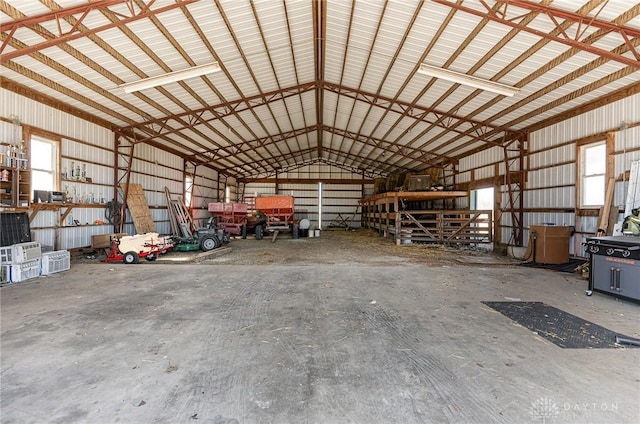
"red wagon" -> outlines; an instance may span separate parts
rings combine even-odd
[[[256,226],[256,238],[262,238],[262,229],[269,232],[284,231],[288,231],[293,229],[294,219],[294,196],[276,195],[274,196],[263,196],[255,198],[255,209],[266,216],[266,222],[264,228]],[[258,235],[260,231],[260,236]]]
[[[208,210],[217,220],[217,225],[224,225],[227,232],[232,235],[241,235],[245,237],[246,233],[248,218],[247,204],[243,203],[238,203],[232,202],[228,203],[216,202],[212,202],[208,204]]]

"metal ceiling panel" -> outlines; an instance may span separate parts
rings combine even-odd
[[[506,135],[535,126],[622,89],[638,92],[637,34],[640,29],[640,2],[555,0],[551,2],[515,1],[508,6],[505,22],[487,14],[488,8],[503,10],[504,3],[448,0],[368,1],[320,0],[210,0],[181,4],[182,0],[135,0],[135,9],[148,4],[151,15],[130,15],[127,2],[88,12],[75,33],[64,34],[82,15],[66,13],[73,8],[92,8],[86,1],[60,0],[55,5],[44,2],[7,1],[0,7],[4,47],[1,53],[2,87],[49,96],[52,107],[68,107],[135,132],[141,143],[153,141],[237,176],[266,175],[284,166],[325,161],[381,174],[400,169],[423,169],[502,142]],[[414,72],[424,62],[521,88],[519,93],[510,98]],[[118,86],[122,83],[184,69],[218,60],[223,71],[126,95]],[[561,40],[557,24],[574,40]],[[628,31],[629,45],[616,30]],[[580,26],[572,19],[583,13]]]

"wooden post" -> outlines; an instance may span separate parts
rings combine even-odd
[[[607,182],[604,204],[600,211],[599,221],[598,228],[596,232],[596,236],[602,236],[607,235],[608,231],[609,221],[609,217],[613,199],[615,184],[615,178],[609,178]]]
[[[395,237],[396,245],[400,246],[401,242],[401,223],[399,207],[399,203],[398,194],[396,193],[394,197],[394,207],[395,223],[394,221],[395,227]]]

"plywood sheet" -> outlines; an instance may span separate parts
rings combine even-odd
[[[154,222],[144,194],[143,187],[139,184],[128,184],[127,206],[138,234],[151,233],[156,232]],[[127,184],[119,184],[123,190],[127,192]]]
[[[126,233],[112,233],[108,234],[92,235],[91,238],[91,247],[94,249],[102,249],[111,247],[111,239],[112,237],[116,238],[120,238],[129,235]]]

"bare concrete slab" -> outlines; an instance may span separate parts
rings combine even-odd
[[[410,250],[360,235],[325,234],[319,239],[264,241],[232,240],[233,251],[201,264],[157,261],[131,265],[82,262],[73,264],[70,271],[0,288],[1,352],[0,422],[4,423],[427,423],[431,422],[508,423],[546,422],[635,423],[640,421],[640,349],[562,349],[480,303],[484,301],[517,299],[544,302],[628,336],[639,337],[640,306],[601,294],[585,297],[586,282],[577,275],[521,267],[456,263],[454,249],[443,254],[420,247]],[[244,263],[228,263],[235,256]]]

